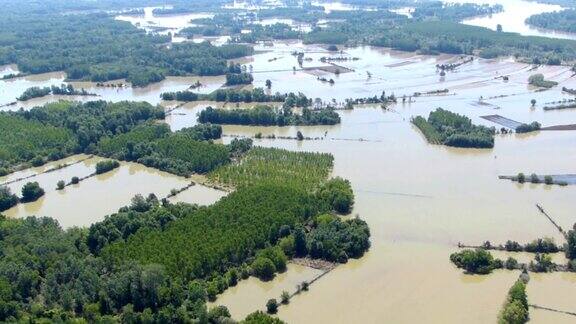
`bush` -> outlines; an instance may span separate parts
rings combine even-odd
[[[533,184],[534,183],[540,183],[539,177],[535,174],[533,173],[532,175],[531,173],[530,180]]]
[[[260,311],[259,311],[252,313],[245,318],[245,320],[241,321],[240,324],[285,324],[284,322],[265,313]]]
[[[59,182],[58,180],[57,186],[57,190],[63,190],[65,187],[65,181],[61,180]]]
[[[541,124],[537,122],[533,122],[530,124],[522,124],[517,127],[516,130],[517,133],[526,133],[535,131],[540,130],[541,126]]]
[[[4,186],[0,186],[0,212],[7,210],[14,206],[18,203],[18,197],[14,194],[11,192],[10,188]]]
[[[531,242],[525,245],[524,249],[526,252],[537,253],[555,253],[559,251],[559,247],[557,246],[552,238],[546,238],[542,239],[538,239]]]
[[[513,270],[517,268],[518,264],[517,260],[511,257],[510,257],[505,261],[504,266],[505,268],[509,270]]]
[[[37,200],[45,194],[44,190],[39,186],[38,182],[28,182],[23,186],[22,191],[22,201],[25,202],[32,202]]]
[[[500,324],[518,324],[527,323],[529,315],[527,295],[526,292],[526,284],[519,279],[510,289],[507,296],[506,300],[501,311],[499,315],[498,322]]]
[[[262,280],[270,280],[273,278],[276,271],[276,268],[273,261],[268,258],[264,257],[257,257],[251,266],[253,274],[254,275]]]
[[[352,207],[354,203],[354,195],[349,181],[339,177],[329,180],[328,182],[321,186],[318,192],[318,197],[322,200],[326,202],[335,211],[341,214],[347,214],[351,212]]]
[[[548,185],[552,185],[553,183],[553,179],[550,175],[546,175],[544,178],[544,182]]]
[[[80,181],[81,180],[77,177],[75,176],[71,178],[71,184],[78,184]]]
[[[107,160],[105,161],[101,161],[96,164],[96,174],[102,174],[110,171],[116,168],[120,167],[120,163],[118,161],[114,160]]]
[[[489,274],[495,267],[494,260],[491,254],[485,250],[481,249],[471,250],[467,249],[460,252],[454,253],[450,255],[450,260],[459,268],[465,269],[467,272],[477,274]]]
[[[42,157],[38,156],[34,158],[33,158],[30,162],[32,166],[37,167],[41,166],[45,163]]]
[[[287,291],[283,291],[281,295],[281,300],[282,304],[289,304],[290,296],[290,295]]]
[[[301,131],[297,131],[297,140],[300,141],[304,140],[304,137]]]
[[[287,257],[293,257],[295,254],[295,243],[294,236],[290,235],[289,236],[281,238],[278,244],[278,245],[282,250]]]
[[[272,314],[276,314],[278,310],[278,304],[276,300],[277,299],[269,299],[267,303],[266,304],[267,313]]]
[[[269,247],[258,252],[257,257],[267,258],[273,262],[275,268],[277,272],[282,272],[286,270],[287,258],[283,251],[280,247]]]
[[[526,179],[525,180],[525,175],[522,173],[518,173],[517,177],[517,181],[520,183],[524,183]]]
[[[539,87],[546,88],[551,88],[557,85],[558,83],[554,81],[544,80],[544,75],[539,73],[540,74],[531,75],[528,80],[529,84],[532,85]]]
[[[575,229],[569,230],[567,234],[567,241],[564,247],[565,254],[568,259],[572,260],[576,259],[576,227]]]
[[[550,272],[554,270],[554,264],[550,255],[546,254],[541,254],[537,253],[535,257],[535,260],[530,262],[529,269],[535,272]]]

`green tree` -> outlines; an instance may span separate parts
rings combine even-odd
[[[277,299],[269,299],[267,303],[266,304],[267,313],[272,314],[276,314],[278,310],[278,304],[276,300]]]
[[[27,182],[22,188],[22,201],[25,202],[30,202],[35,201],[44,195],[45,193],[44,191],[37,182]]]
[[[290,295],[287,291],[283,291],[281,295],[281,300],[282,304],[288,304],[290,300]]]
[[[0,186],[0,212],[7,210],[14,206],[18,203],[18,197],[14,194],[11,192],[10,188],[9,188],[5,186]]]
[[[270,90],[272,86],[272,84],[271,80],[267,79],[265,82],[266,88]]]
[[[254,275],[259,278],[263,280],[271,280],[274,276],[275,271],[276,273],[276,268],[273,261],[268,258],[264,257],[257,257],[252,264],[252,270]]]
[[[306,236],[303,229],[299,227],[295,229],[294,234],[294,245],[295,255],[301,257],[301,256],[305,256],[308,252],[307,245]]]
[[[304,137],[301,131],[297,131],[297,140],[300,141],[304,140]]]

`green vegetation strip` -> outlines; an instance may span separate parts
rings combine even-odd
[[[431,111],[427,120],[420,116],[412,118],[412,122],[424,135],[430,144],[443,144],[448,146],[472,148],[492,148],[494,145],[494,137],[495,129],[482,126],[473,125],[471,121],[468,117],[451,112],[438,107],[435,111]]]
[[[245,186],[258,183],[278,183],[303,188],[315,188],[329,176],[333,165],[333,157],[329,154],[324,154],[304,152],[291,152],[286,150],[271,148],[271,149],[255,147],[247,153],[241,162],[235,165],[230,165],[219,168],[209,174],[210,180],[220,183],[232,186]]]

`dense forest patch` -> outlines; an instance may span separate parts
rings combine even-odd
[[[576,33],[576,10],[572,9],[568,9],[570,10],[565,10],[534,15],[526,19],[526,23],[533,26],[541,28],[572,33]]]
[[[128,102],[110,103],[99,101],[84,103],[77,103],[61,101],[34,108],[29,111],[5,112],[0,113],[0,168],[5,173],[12,171],[20,164],[38,166],[52,160],[57,160],[74,153],[92,152],[101,138],[113,136],[125,133],[143,122],[164,118],[164,110],[146,103]]]
[[[208,107],[201,112],[198,119],[200,123],[243,125],[275,126],[298,125],[334,125],[340,123],[340,117],[334,110],[329,108],[316,110],[311,110],[307,108],[303,108],[302,114],[291,114],[286,116],[284,109],[276,109],[272,107],[264,105],[258,105],[248,109],[235,109],[231,110],[219,109]]]
[[[448,146],[476,148],[492,148],[494,145],[494,129],[483,126],[474,125],[468,117],[461,115],[439,108],[431,112],[427,120],[420,116],[413,118],[412,123],[419,128],[429,142],[433,144],[443,144]]]
[[[142,86],[163,80],[167,75],[177,76],[186,75],[223,75],[230,72],[226,59],[238,58],[252,53],[252,48],[241,45],[212,46],[208,43],[199,44],[191,43],[176,44],[166,46],[171,40],[169,36],[151,35],[127,22],[119,21],[106,14],[78,15],[49,14],[40,16],[32,15],[6,15],[0,21],[0,64],[17,64],[20,72],[32,74],[65,70],[69,78],[99,82],[124,78],[134,86]]]

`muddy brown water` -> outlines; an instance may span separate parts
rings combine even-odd
[[[486,240],[500,244],[509,239],[524,243],[548,235],[561,244],[562,238],[534,205],[540,203],[563,228],[570,228],[576,220],[575,185],[566,187],[524,184],[498,180],[501,174],[573,174],[576,157],[576,133],[571,131],[497,135],[494,150],[460,149],[430,145],[410,122],[411,117],[428,113],[439,106],[466,115],[479,125],[496,126],[479,116],[496,114],[522,122],[540,121],[544,126],[576,123],[575,111],[544,112],[544,103],[574,97],[561,92],[561,87],[576,88],[576,81],[568,67],[541,67],[531,72],[531,66],[509,60],[477,60],[441,77],[434,65],[460,59],[449,55],[433,57],[366,47],[346,49],[345,53],[362,59],[338,63],[356,71],[336,76],[334,86],[319,82],[308,73],[290,70],[297,62],[290,52],[296,49],[305,51],[313,60],[304,64],[317,67],[320,57],[328,55],[322,47],[304,45],[298,42],[282,42],[245,60],[256,72],[254,86],[262,86],[270,78],[273,92],[301,91],[310,97],[327,101],[378,95],[384,90],[399,96],[448,88],[451,95],[413,98],[414,102],[394,105],[385,110],[376,105],[358,107],[351,111],[339,111],[343,123],[333,126],[295,127],[258,127],[224,126],[224,134],[294,136],[298,130],[311,137],[326,137],[322,141],[255,140],[256,145],[294,150],[329,152],[335,156],[334,175],[350,179],[357,200],[353,213],[370,223],[372,247],[363,258],[339,267],[317,282],[310,291],[293,299],[289,305],[280,309],[278,317],[291,323],[411,323],[424,321],[432,323],[494,323],[507,291],[518,276],[518,272],[498,271],[486,276],[469,276],[454,268],[448,259],[458,242],[480,244]],[[124,165],[101,180],[98,176],[62,192],[49,192],[44,199],[27,207],[22,205],[9,212],[13,217],[40,212],[55,217],[66,225],[86,225],[127,204],[135,193],[168,193],[171,189],[185,186],[189,181],[132,164]],[[576,274],[540,274],[528,285],[529,301],[545,306],[572,311]],[[262,309],[268,298],[279,298],[281,279],[264,284],[252,279],[225,293],[215,302],[227,305],[237,319],[253,310]],[[166,119],[173,130],[196,125],[196,115],[208,103],[188,103]],[[527,84],[528,76],[542,72],[547,78],[560,82],[560,86],[539,93]],[[549,312],[531,310],[532,318],[540,323],[555,323],[572,320]],[[298,271],[288,270],[287,276],[298,276]],[[209,202],[219,198],[215,195],[208,195]],[[509,75],[508,83],[497,77]],[[152,91],[149,98],[159,96],[158,91]],[[538,102],[533,108],[529,102],[533,98]],[[77,174],[64,174],[66,179]],[[169,107],[178,103],[162,103]]]

